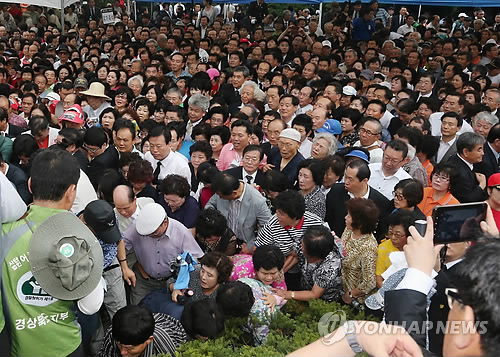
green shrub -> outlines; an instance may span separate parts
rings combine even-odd
[[[225,357],[229,356],[248,357],[281,357],[313,342],[321,337],[318,331],[318,322],[323,315],[329,312],[341,311],[345,313],[347,319],[366,320],[377,320],[371,316],[365,316],[364,312],[360,312],[349,307],[335,303],[328,303],[321,300],[314,300],[307,303],[292,300],[287,302],[283,309],[273,317],[270,326],[270,334],[267,340],[263,345],[254,347],[251,333],[246,332],[244,328],[247,324],[247,318],[235,318],[226,320],[224,333],[216,339],[207,341],[195,340],[182,345],[177,351],[177,357]],[[163,355],[157,357],[170,357]]]

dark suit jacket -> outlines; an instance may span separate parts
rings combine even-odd
[[[27,204],[29,204],[33,201],[32,196],[28,188],[28,183],[27,185],[28,178],[23,170],[13,165],[9,165],[9,167],[6,175],[7,179],[13,183],[17,191],[23,200]]]
[[[239,92],[230,84],[223,84],[220,88],[217,96],[221,96],[229,107],[229,112],[231,113],[237,110],[240,105],[242,104],[241,102],[241,98]]]
[[[242,177],[243,167],[241,166],[239,167],[235,167],[224,171],[226,172],[232,176],[240,180],[242,180],[246,182],[246,179]],[[255,179],[253,183],[257,184],[257,185],[261,186],[264,178],[264,174],[260,168],[257,172]]]
[[[95,158],[89,162],[85,171],[95,189],[97,190],[98,185],[103,173],[106,169],[111,169],[118,170],[119,157],[117,152],[114,146],[109,146],[107,150],[102,154]]]
[[[341,236],[345,229],[345,217],[347,213],[346,202],[351,198],[343,183],[336,183],[331,189],[326,198],[326,218],[331,230],[335,232],[337,236]],[[368,198],[374,201],[374,202],[379,209],[380,213],[379,217],[384,217],[390,213],[390,201],[383,195],[375,189],[370,186],[370,192]]]
[[[23,132],[27,130],[19,126],[15,125],[9,123],[8,130],[6,134],[6,136],[10,138],[14,138],[16,137]]]
[[[97,7],[93,8],[95,9],[95,13],[94,16],[91,16],[90,6],[85,6],[84,10],[83,11],[83,18],[85,22],[89,22],[91,20],[96,20],[98,23],[101,16],[101,9]]]
[[[449,159],[457,155],[456,138],[455,141],[453,144],[447,151],[441,160],[440,163],[446,163]],[[434,165],[435,165],[437,161],[437,153],[431,160]]]
[[[287,177],[289,183],[289,187],[292,188],[295,186],[297,180],[298,174],[298,166],[300,162],[304,160],[304,157],[298,152],[288,163],[283,170],[280,170],[281,163],[282,158],[278,147],[276,147],[271,150],[270,158],[273,158],[267,162],[274,165],[274,170],[279,170]]]
[[[451,188],[451,192],[454,197],[462,203],[471,202],[475,202],[484,201],[487,197],[487,195],[483,189],[479,185],[479,183],[475,175],[474,171],[472,171],[462,159],[456,155],[448,160],[448,163],[454,164],[457,169],[458,176],[455,185]]]
[[[397,29],[401,26],[405,24],[404,18],[403,17],[403,21],[400,22],[400,14],[398,13],[391,16],[391,24],[390,31],[393,32],[397,32]]]
[[[487,141],[484,145],[484,155],[481,163],[474,165],[474,169],[478,172],[482,173],[488,178],[493,174],[499,172],[498,167],[498,163],[492,150]]]

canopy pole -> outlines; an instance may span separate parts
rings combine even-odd
[[[419,17],[420,19],[422,6],[420,3],[419,8],[417,20],[418,22]]]
[[[323,9],[323,2],[321,2],[319,6],[319,13],[320,11],[319,18],[319,26],[320,28],[324,27],[322,25]]]
[[[64,17],[64,0],[61,0],[61,11],[60,15],[61,27],[61,33],[64,34],[65,34]]]

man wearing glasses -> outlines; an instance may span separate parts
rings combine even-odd
[[[356,147],[361,147],[367,149],[370,154],[370,163],[382,163],[383,150],[381,147],[380,137],[382,132],[382,125],[377,119],[368,117],[361,124],[359,130],[359,140],[352,145]]]
[[[400,140],[392,140],[387,146],[383,154],[382,161],[381,163],[371,163],[369,166],[371,173],[369,181],[368,180],[369,185],[384,195],[388,199],[390,200],[394,197],[392,193],[396,184],[403,179],[409,179],[413,178],[401,167],[408,162],[407,161],[408,148],[407,144]]]
[[[249,184],[253,184],[260,185],[262,184],[264,173],[259,169],[259,165],[264,158],[264,154],[263,150],[260,146],[254,145],[248,145],[243,151],[242,166],[237,167],[226,170],[226,172],[232,176]]]

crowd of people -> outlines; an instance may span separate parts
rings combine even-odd
[[[247,9],[204,1],[202,5],[162,4],[150,15],[146,9],[132,18],[118,1],[112,5],[116,21],[105,24],[100,10],[92,0],[80,9],[65,8],[64,24],[53,10],[15,4],[0,8],[0,215],[2,223],[0,325],[3,341],[9,340],[12,356],[150,356],[162,353],[173,354],[187,340],[216,338],[224,329],[224,319],[234,316],[249,318],[244,329],[253,336],[255,346],[266,342],[271,318],[290,300],[339,302],[395,322],[407,319],[443,321],[465,305],[464,319],[478,317],[488,321],[492,334],[475,341],[453,339],[454,346],[470,357],[496,350],[498,325],[495,307],[499,279],[470,275],[482,253],[487,274],[492,274],[497,243],[477,243],[469,252],[470,242],[448,244],[437,261],[432,246],[432,213],[436,206],[487,201],[490,209],[485,232],[497,236],[500,223],[500,14],[489,20],[482,9],[452,17],[416,16],[403,7],[396,11],[379,6],[378,1],[333,4],[320,16],[306,8],[270,13],[264,0],[253,1]],[[437,354],[453,352],[442,330],[412,337],[424,347]],[[397,279],[407,291],[418,279],[425,288],[415,288],[419,295],[388,288]],[[428,231],[424,239],[410,227],[427,218]],[[332,352],[313,345],[300,352],[305,356]],[[372,346],[370,338],[362,335],[362,347]],[[439,271],[434,281],[428,269]],[[399,339],[410,338],[398,329]]]

